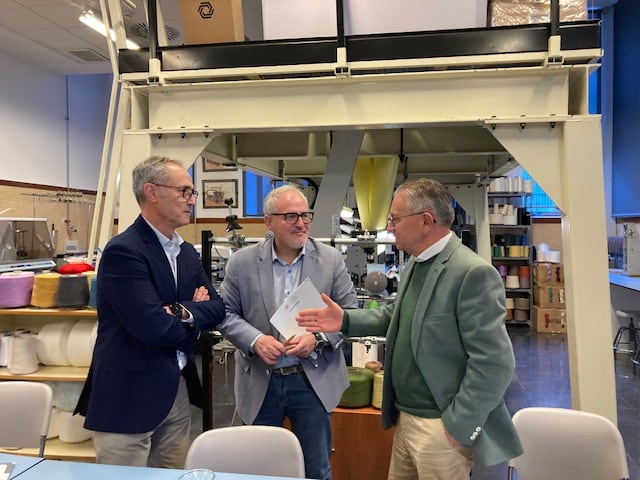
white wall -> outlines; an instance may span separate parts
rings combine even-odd
[[[0,146],[0,179],[21,182],[81,189],[95,190],[97,185],[110,90],[110,75],[65,76],[52,74],[0,52]]]

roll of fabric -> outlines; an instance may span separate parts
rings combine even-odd
[[[59,273],[50,272],[38,274],[34,278],[34,282],[30,305],[40,308],[51,308],[55,306],[55,299],[58,287],[60,277]]]
[[[9,272],[0,274],[0,308],[16,308],[25,307],[30,304],[34,281],[35,276],[33,272]]]
[[[11,337],[10,342],[8,364],[7,366],[10,373],[17,375],[29,374],[37,371],[39,367],[35,336],[29,333],[15,335]]]
[[[75,323],[68,336],[67,345],[67,357],[70,365],[76,367],[89,367],[97,335],[97,322],[81,320]]]
[[[58,289],[55,298],[55,306],[59,308],[73,308],[75,309],[82,308],[88,305],[89,297],[89,286],[85,275],[81,274],[75,275],[62,275],[59,280]]]
[[[373,379],[374,373],[366,368],[354,367],[348,367],[348,373],[350,384],[348,388],[344,392],[338,406],[345,408],[359,408],[371,405]]]
[[[505,302],[505,308],[507,309],[511,309],[515,308],[515,303],[514,298],[510,297],[506,297]]]
[[[91,288],[92,280],[97,276],[97,272],[95,271],[86,271],[81,273],[87,278],[87,282],[90,290]]]
[[[69,320],[67,321],[49,323],[43,326],[38,333],[37,350],[37,354],[39,359],[42,364],[47,365],[66,366],[70,365],[68,357],[68,341],[69,335],[76,321]]]
[[[72,412],[60,410],[59,413],[59,440],[68,443],[77,443],[85,441],[92,438],[92,432],[84,428],[83,426],[85,418],[80,415],[73,415]]]
[[[375,373],[373,378],[372,397],[371,405],[376,408],[381,409],[382,405],[382,397],[383,385],[384,371],[382,370]]]

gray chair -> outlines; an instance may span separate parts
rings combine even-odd
[[[605,417],[593,413],[570,409],[543,407],[528,407],[520,410],[513,415],[513,421],[522,442],[524,453],[508,462],[508,479],[511,480],[515,471],[519,480],[552,480],[556,479],[569,480],[618,480],[630,478],[623,439],[616,425]]]
[[[301,478],[305,477],[304,459],[302,449],[297,438],[290,430],[280,427],[252,425],[244,425],[218,428],[204,432],[197,436],[189,448],[185,463],[185,469],[203,468],[219,472]]]
[[[39,448],[38,456],[43,458],[52,407],[52,390],[50,386],[43,383],[24,381],[1,381],[0,386],[0,447],[7,448],[25,448],[30,447]]]

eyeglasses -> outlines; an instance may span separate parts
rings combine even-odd
[[[404,218],[421,214],[429,212],[426,210],[422,211],[408,214],[400,216],[394,217],[393,218],[390,214],[387,218],[387,224],[392,225],[390,226],[394,227],[398,224],[400,220]]]
[[[198,199],[199,192],[190,187],[186,186],[184,187],[180,187],[162,184],[149,182],[156,186],[164,187],[173,189],[180,192],[183,198],[188,201],[192,198]]]
[[[314,213],[312,212],[304,212],[302,213],[272,213],[268,215],[273,216],[282,216],[287,224],[293,224],[297,223],[298,219],[300,218],[304,224],[308,224],[312,221]]]

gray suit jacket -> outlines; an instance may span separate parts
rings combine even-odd
[[[277,336],[277,332],[268,321],[277,308],[274,297],[272,255],[273,238],[269,237],[256,245],[243,248],[234,253],[228,261],[220,291],[227,307],[226,319],[219,327],[222,332],[237,348],[235,356],[235,396],[238,415],[244,422],[250,424],[255,420],[266,394],[270,376],[270,367],[250,350],[251,343],[259,333]],[[305,246],[300,282],[309,277],[319,292],[325,293],[344,308],[357,308],[357,296],[339,251],[309,238]],[[301,364],[309,381],[327,412],[331,412],[337,405],[349,383],[342,349],[321,353],[316,359],[301,359]],[[338,334],[331,334],[330,340],[334,340]]]
[[[484,464],[491,465],[501,463],[522,453],[522,447],[503,399],[506,390],[512,380],[515,364],[512,346],[505,327],[505,293],[501,278],[494,267],[463,245],[455,234],[436,258],[427,275],[414,313],[411,327],[412,349],[417,364],[442,413],[442,420],[446,429],[460,443],[471,447]],[[386,335],[385,371],[390,372],[395,339],[397,335],[399,311],[407,285],[401,278],[395,303],[378,309],[348,312],[348,334],[353,336],[370,335]],[[382,422],[385,429],[396,422],[398,414],[391,376],[385,374],[383,382]],[[402,278],[409,278],[416,260],[412,256],[402,273]]]

